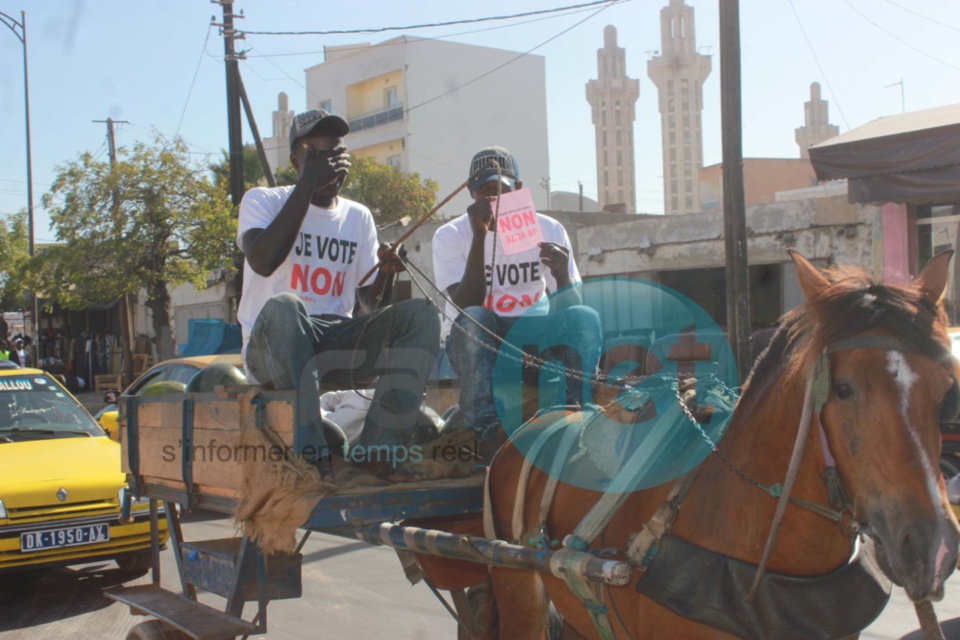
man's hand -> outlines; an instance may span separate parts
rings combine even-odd
[[[554,278],[560,281],[565,274],[568,274],[570,257],[569,250],[561,245],[549,242],[544,242],[539,244],[540,250],[540,259],[543,264],[547,266]]]
[[[481,198],[476,200],[467,208],[470,224],[475,236],[485,237],[485,235],[492,227],[497,196],[489,196],[491,197]]]
[[[319,189],[337,181],[345,179],[351,164],[344,145],[331,150],[320,151],[311,149],[305,142],[302,146],[305,152],[305,156],[302,170],[300,174],[299,180],[314,190]]]
[[[405,247],[401,244],[396,246],[391,243],[381,243],[376,254],[380,263],[380,271],[386,275],[392,275],[406,270],[406,267],[401,258],[405,258],[407,254]]]

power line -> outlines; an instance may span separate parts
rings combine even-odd
[[[511,28],[542,21],[551,20],[589,11],[589,8],[582,8],[564,13],[559,13],[503,25],[494,26],[428,37],[421,37],[415,40],[398,40],[381,42],[375,45],[337,46],[337,52],[367,50],[373,47],[397,46],[406,44],[410,45],[422,42],[441,40],[468,35]],[[324,55],[326,50],[315,51],[269,54],[259,54],[248,56],[250,58],[264,58],[315,55]]]
[[[894,33],[886,29],[878,24],[854,5],[848,0],[843,0],[847,5],[863,18],[875,27],[897,41],[918,53],[926,57],[952,69],[960,71],[960,67],[937,57],[927,52],[922,50],[908,42],[904,40]]]
[[[206,49],[210,34],[212,30],[213,23],[211,22],[208,27],[204,41],[192,81],[191,82],[185,102],[181,114],[175,134],[175,136],[179,134],[188,104],[194,88]]]
[[[960,32],[960,28],[950,25],[915,11],[907,7],[901,5],[891,0],[884,0],[888,3],[902,10],[935,24],[939,25],[957,32]]]
[[[535,51],[591,19],[610,7],[617,3],[631,1],[629,0],[615,0],[612,2],[604,2],[601,8],[532,48],[514,57],[502,64],[466,82],[425,101],[408,108],[407,113],[431,103],[455,92],[480,80],[498,71]]]
[[[812,44],[809,38],[794,4],[793,0],[789,0],[790,5],[799,27],[822,76],[833,100],[848,131],[850,127],[837,97],[827,76]]]
[[[526,12],[516,14],[457,20],[444,22],[362,29],[314,31],[244,31],[243,33],[251,35],[339,35],[377,33],[389,31],[403,31],[446,26],[512,19],[554,13],[595,6],[612,4],[618,0],[596,0],[592,2],[563,7]]]

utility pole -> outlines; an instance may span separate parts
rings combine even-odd
[[[550,177],[543,177],[539,185],[544,188],[546,192],[547,207],[546,207],[548,211],[552,210],[551,202],[550,181]]]
[[[578,181],[579,195],[579,211],[583,213],[583,186],[581,181]]]
[[[741,385],[745,380],[752,364],[750,352],[750,328],[749,272],[748,265],[742,157],[742,125],[739,0],[719,0],[721,95],[724,234],[726,261],[727,334],[737,362]]]
[[[122,376],[128,385],[133,379],[132,351],[134,339],[134,329],[132,320],[130,296],[125,293],[120,296],[120,310],[119,310],[122,339],[121,344]],[[116,169],[117,161],[117,155],[114,124],[130,124],[126,121],[116,121],[109,117],[105,120],[95,120],[94,123],[106,123],[107,130],[109,159],[112,171]],[[112,208],[114,223],[114,233],[118,240],[123,237],[123,218],[117,191],[115,187],[112,193]],[[92,370],[89,375],[93,376]]]
[[[901,92],[901,101],[902,113],[905,113],[905,98],[904,83],[902,77],[899,82],[887,85],[883,88],[889,88],[894,87],[899,85]]]
[[[229,147],[229,179],[231,198],[234,205],[239,205],[243,195],[245,185],[244,181],[241,120],[241,102],[239,84],[239,72],[238,61],[242,56],[235,52],[234,41],[244,39],[244,35],[237,32],[234,28],[234,19],[243,19],[243,14],[233,14],[233,0],[211,0],[211,3],[221,5],[223,10],[223,23],[214,25],[220,27],[220,32],[224,37]]]

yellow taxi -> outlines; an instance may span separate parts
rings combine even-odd
[[[123,571],[143,571],[150,567],[150,539],[149,506],[146,500],[133,500],[132,522],[123,525],[120,520],[121,507],[127,487],[121,468],[121,446],[109,437],[77,400],[53,377],[38,369],[0,369],[0,574],[52,566],[61,566],[113,559]],[[168,539],[165,517],[160,519],[161,545]]]

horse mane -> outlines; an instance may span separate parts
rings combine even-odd
[[[829,283],[810,299],[781,317],[780,327],[767,348],[759,357],[744,386],[741,402],[748,406],[784,373],[788,377],[805,376],[828,345],[851,336],[872,331],[895,335],[916,351],[945,364],[949,361],[950,348],[945,329],[948,322],[943,305],[932,300],[916,283],[904,286],[881,284],[860,269],[843,267],[829,269],[823,273]]]

